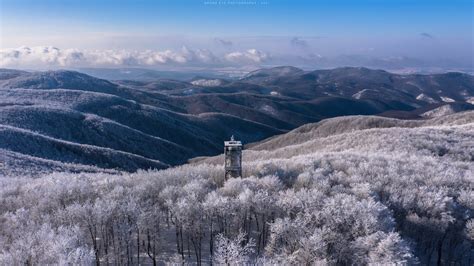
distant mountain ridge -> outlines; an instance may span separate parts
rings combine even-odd
[[[273,86],[279,94],[301,98],[312,98],[325,95],[334,95],[359,99],[370,99],[378,97],[387,100],[405,101],[413,105],[421,105],[425,103],[460,101],[472,101],[474,93],[474,79],[471,75],[460,73],[452,73],[425,75],[412,74],[408,75],[400,75],[387,72],[383,70],[373,70],[366,68],[358,68],[348,67],[329,70],[318,70],[307,72],[292,68],[282,67],[276,69],[275,74],[271,74],[271,69],[264,72],[266,78],[262,79],[262,71],[251,72],[243,80],[260,85]]]
[[[66,171],[75,171],[89,167],[93,171],[104,169],[134,171],[138,169],[161,168],[184,163],[189,159],[198,156],[211,156],[221,152],[223,141],[233,134],[246,143],[256,142],[288,131],[305,124],[336,116],[357,115],[368,115],[403,116],[420,119],[472,109],[474,96],[473,77],[465,74],[453,73],[430,75],[398,75],[379,70],[372,70],[364,68],[341,68],[329,70],[304,71],[294,67],[278,67],[254,71],[238,80],[228,80],[214,77],[208,78],[202,76],[186,81],[159,79],[148,81],[123,80],[111,82],[74,71],[29,72],[18,70],[0,69],[0,123],[1,129],[0,152],[10,166],[0,165],[0,175],[12,171],[21,171],[24,164],[35,167],[25,167],[25,174],[34,174],[51,171],[51,161],[59,169]],[[22,164],[17,161],[19,157],[29,161]]]

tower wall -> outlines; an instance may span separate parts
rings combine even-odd
[[[225,179],[240,177],[242,176],[242,145],[240,141],[234,141],[232,138],[231,141],[226,141],[224,149],[225,159]]]

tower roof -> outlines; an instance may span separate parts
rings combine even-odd
[[[242,145],[241,141],[239,141],[235,140],[233,135],[232,134],[230,141],[224,141],[225,146],[242,146]]]

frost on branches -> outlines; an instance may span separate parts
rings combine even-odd
[[[247,150],[244,154],[244,177],[223,181],[224,172],[218,158],[165,170],[115,174],[100,173],[78,174],[57,173],[39,178],[4,177],[0,179],[0,265],[36,264],[117,264],[221,264],[225,265],[258,264],[316,265],[333,264],[449,264],[470,265],[474,263],[473,245],[474,233],[474,164],[474,123],[466,117],[455,120],[444,120],[421,127],[404,127],[357,130],[306,139],[308,132],[293,137],[289,146],[282,138],[277,149]]]
[[[254,251],[255,244],[253,238],[247,241],[243,232],[239,232],[239,233],[235,238],[231,239],[226,237],[222,234],[217,235],[215,240],[215,244],[213,258],[213,262],[217,265],[241,265],[246,263],[250,261],[250,256]]]

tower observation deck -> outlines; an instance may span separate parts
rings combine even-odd
[[[229,141],[224,141],[225,167],[225,179],[240,177],[242,176],[242,145],[241,141],[234,140],[234,136],[233,135]]]

